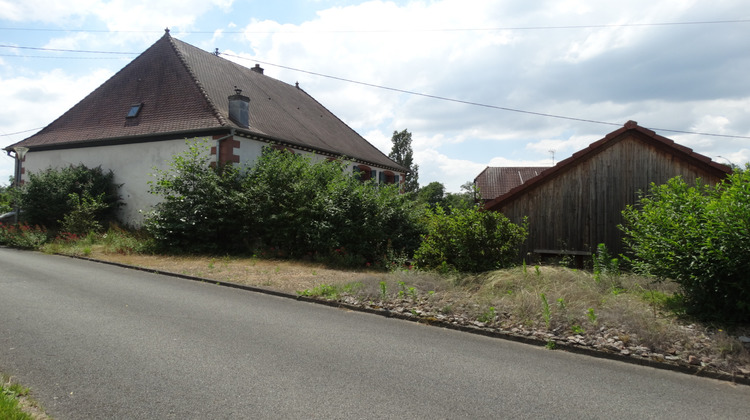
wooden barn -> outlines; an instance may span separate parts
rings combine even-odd
[[[521,255],[529,261],[550,256],[575,255],[580,262],[594,251],[599,243],[604,243],[613,255],[623,254],[622,234],[617,226],[623,222],[621,212],[627,205],[637,203],[640,191],[647,192],[651,183],[661,184],[678,175],[690,183],[699,178],[705,183],[716,184],[732,171],[730,167],[716,162],[650,130],[639,126],[635,121],[629,121],[622,127],[527,181],[485,204],[486,209],[501,212],[516,224],[528,217],[529,235]]]

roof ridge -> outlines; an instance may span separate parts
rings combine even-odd
[[[569,166],[579,159],[583,159],[601,152],[602,148],[611,147],[625,133],[630,131],[639,133],[668,149],[682,154],[684,159],[690,159],[701,162],[707,167],[719,172],[730,173],[731,167],[715,162],[707,156],[698,153],[687,147],[677,143],[673,140],[658,134],[654,131],[639,125],[634,121],[630,120],[618,129],[597,140],[546,170],[541,174],[525,183],[514,188],[490,201],[485,205],[485,209],[491,209],[504,202],[515,199],[521,191],[533,188],[538,184],[567,170]]]
[[[169,42],[171,47],[197,87],[201,94],[208,104],[212,112],[221,126],[225,126],[229,125],[227,120],[224,117],[209,95],[202,83],[198,78],[189,63],[187,59],[176,45],[176,41],[183,42],[172,37],[167,30],[164,36]]]

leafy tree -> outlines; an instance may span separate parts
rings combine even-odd
[[[438,205],[434,210],[428,210],[427,221],[427,233],[414,256],[417,266],[430,269],[450,269],[468,272],[480,272],[512,266],[518,257],[518,248],[527,236],[527,228],[512,223],[501,213],[481,210],[478,206],[467,209],[454,209],[449,215]]]
[[[445,188],[442,183],[434,181],[425,186],[420,188],[417,193],[417,201],[424,204],[433,209],[438,206],[443,207],[443,201],[445,192]]]
[[[457,193],[446,193],[443,198],[442,203],[444,208],[449,209],[467,209],[473,207],[475,204],[476,191],[473,183],[469,181],[461,185],[461,192]]]
[[[750,321],[750,263],[747,257],[750,253],[750,169],[737,171],[722,183],[714,187],[699,184],[695,186],[688,185],[682,178],[677,177],[660,186],[652,184],[649,194],[641,198],[637,206],[629,206],[623,212],[625,222],[621,227],[625,234],[624,240],[633,255],[633,264],[635,269],[662,279],[672,279],[680,285],[688,312],[702,319],[745,322]]]
[[[411,192],[415,193],[419,190],[418,175],[418,165],[413,162],[413,151],[411,146],[412,138],[412,134],[406,129],[400,132],[394,131],[392,138],[393,145],[389,157],[397,163],[405,167],[409,170],[405,177],[403,188],[404,192]]]
[[[118,192],[120,186],[114,183],[114,175],[112,171],[104,172],[100,166],[92,169],[82,165],[56,169],[52,168],[36,173],[30,173],[28,182],[23,185],[20,191],[20,206],[23,211],[22,218],[30,224],[44,226],[52,230],[58,229],[64,216],[75,209],[75,202],[69,198],[71,194],[77,195],[81,200],[85,197],[100,197],[104,205],[93,214],[94,218],[103,225],[116,219],[116,210],[122,205]]]

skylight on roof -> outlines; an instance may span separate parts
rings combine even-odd
[[[126,117],[127,118],[135,118],[139,113],[142,107],[143,103],[139,103],[139,104],[132,105]]]

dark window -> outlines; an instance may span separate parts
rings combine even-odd
[[[357,176],[360,181],[367,181],[371,179],[371,168],[365,165],[358,165],[353,167],[353,173]]]
[[[139,113],[141,109],[143,104],[139,102],[139,104],[132,105],[127,115],[127,118],[135,118]]]

